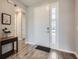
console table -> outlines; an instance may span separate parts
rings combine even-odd
[[[10,37],[6,38],[1,38],[0,41],[0,59],[4,59],[9,56],[13,54],[15,53],[13,52],[18,52],[18,38],[16,37]],[[2,46],[8,44],[9,44],[12,43],[12,50],[9,51],[3,54],[2,53],[2,48],[3,50]],[[15,47],[14,46],[14,42],[16,42],[16,50],[14,49]]]

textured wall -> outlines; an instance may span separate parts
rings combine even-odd
[[[0,0],[0,35],[3,35],[2,29],[6,28],[5,27],[9,28],[7,29],[11,31],[10,37],[11,36],[15,35],[15,12],[14,8],[15,10],[14,6],[8,3],[7,0]],[[6,13],[11,15],[11,25],[5,25],[1,24],[1,13]],[[11,45],[10,47],[11,44],[7,44],[9,45],[4,45],[3,48],[3,53],[5,53],[5,52],[10,50],[11,49]],[[7,47],[7,48],[6,49],[6,47]]]
[[[15,12],[14,8],[15,10],[14,6],[8,3],[7,0],[0,0],[0,16],[2,12],[3,13],[6,13],[11,15],[11,25],[6,25],[0,24],[2,29],[4,29],[6,27],[11,31],[11,35],[15,35]],[[1,21],[1,15],[0,17],[0,21]],[[0,32],[2,32],[1,30]],[[0,22],[0,23],[1,23],[2,22]]]
[[[7,29],[11,31],[11,34],[8,36],[14,36],[16,33],[16,28],[15,15],[15,7],[11,4],[8,3],[7,0],[0,0],[0,35],[3,35],[2,29],[6,28],[5,27],[9,28]],[[11,25],[5,25],[1,24],[1,13],[6,13],[11,15]],[[12,50],[12,48],[11,44],[6,44],[8,45],[4,45],[3,48],[3,53],[4,53],[10,50],[11,48]],[[26,10],[26,7],[22,4],[17,1],[13,0],[21,9],[22,11]]]

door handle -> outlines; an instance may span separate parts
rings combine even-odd
[[[50,33],[50,27],[47,27],[47,33]]]
[[[47,30],[50,30],[50,27],[47,27]]]

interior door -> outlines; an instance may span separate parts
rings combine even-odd
[[[22,20],[21,24],[22,22],[22,38],[25,42],[26,39],[26,35],[27,31],[26,29],[27,25],[26,20],[26,13],[24,12],[22,12],[22,18],[21,18]]]
[[[17,35],[19,40],[22,40],[22,21],[21,16],[22,18],[21,13],[21,9],[18,7],[16,10],[16,22],[15,20],[16,24],[16,35]],[[18,8],[18,12],[17,10]]]
[[[41,45],[47,47],[51,46],[50,45],[49,36],[49,31],[50,33],[49,28],[49,4],[45,4],[47,5],[43,5],[36,7],[35,6],[34,13],[34,28],[35,26],[34,31],[34,36],[35,34],[34,38],[36,42],[37,40],[37,45]]]

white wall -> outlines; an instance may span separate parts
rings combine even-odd
[[[11,5],[5,0],[0,0],[0,16],[2,12],[3,13],[6,13],[11,15],[11,25],[4,25],[0,24],[2,27],[3,30],[6,26],[11,32],[11,35],[15,35],[15,28],[14,30],[15,26],[15,13],[14,9],[15,9],[13,5]],[[0,20],[1,22],[1,17]],[[2,32],[1,30],[0,32]]]
[[[27,15],[28,19],[27,17],[28,21],[28,42],[34,44],[35,44],[34,39],[34,33],[33,35],[34,29],[34,8],[32,7],[28,7],[27,11]]]
[[[21,10],[26,12],[27,6],[24,5],[24,4],[17,0],[13,0],[13,1],[17,6],[21,8]]]
[[[61,49],[69,51],[76,52],[77,54],[77,18],[76,20],[77,16],[77,0],[76,1],[75,3],[75,0],[60,0],[59,3],[59,23],[58,21],[59,25],[59,48],[57,49]],[[30,7],[29,9],[28,7],[28,36],[29,42],[35,43],[39,41],[38,39],[40,38],[36,39],[38,40],[34,40],[35,35],[34,37],[34,29],[35,31],[34,27],[35,29],[34,24],[35,20],[34,19],[34,14],[35,16],[34,12],[34,8]],[[36,25],[37,27],[37,24]]]
[[[76,45],[76,48],[75,49],[78,55],[78,0],[75,0],[75,35],[76,43],[75,41]]]
[[[22,40],[25,37],[25,39],[27,41],[27,6],[24,5],[23,3],[20,2],[21,1],[13,0],[13,1],[18,6],[16,7],[16,21],[15,22],[16,23],[16,27],[15,30],[16,30],[16,34],[18,36],[19,40]],[[18,14],[19,13],[19,14]],[[23,22],[24,22],[24,23]],[[24,25],[24,26],[23,26]],[[25,27],[25,28],[24,27]],[[26,36],[26,37],[25,36]],[[23,38],[22,38],[23,37]]]
[[[72,51],[77,53],[77,45],[76,47],[77,43],[76,45],[77,39],[76,37],[75,39],[75,29],[76,25],[75,24],[75,20],[78,20],[76,19],[75,18],[75,0],[60,0],[59,3],[59,48],[62,49],[69,51]]]
[[[5,27],[7,27],[9,31],[10,29],[11,33],[10,36],[14,36],[15,35],[15,11],[14,11],[15,8],[14,8],[14,6],[10,4],[7,3],[7,0],[0,0],[0,15],[1,15],[1,13],[6,13],[11,15],[11,25],[3,25],[1,24],[1,17],[0,17],[0,26],[1,28],[0,28],[0,34],[3,35],[2,29],[4,29]],[[3,46],[3,53],[4,53],[12,48],[10,45],[5,45],[5,46]],[[6,48],[7,47],[7,48]],[[6,49],[5,48],[6,48]]]
[[[15,25],[15,7],[7,2],[7,0],[0,0],[0,16],[2,12],[3,13],[6,13],[11,15],[11,25],[2,25],[1,22],[1,15],[0,18],[0,35],[2,35],[3,34],[2,29],[6,27],[11,31],[11,32],[10,36],[14,36],[16,34],[15,29],[16,31],[15,27],[16,23]],[[11,44],[7,44],[9,45],[4,45],[3,48],[3,53],[4,53],[10,50],[11,48],[12,50],[12,48]],[[16,2],[16,3],[19,7],[19,4],[22,9],[23,7],[22,11],[23,10],[25,9],[26,11],[26,7],[21,4]]]

